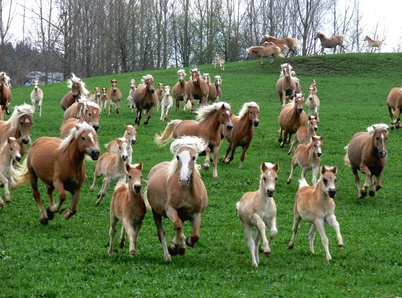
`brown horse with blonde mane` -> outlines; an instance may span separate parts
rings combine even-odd
[[[198,68],[195,68],[190,70],[191,74],[190,73],[191,77],[189,81],[186,85],[186,90],[187,100],[191,100],[191,113],[194,113],[195,105],[195,100],[199,100],[199,107],[205,106],[207,104],[207,100],[209,92],[209,86],[201,76],[201,74]]]
[[[260,44],[264,44],[266,42],[271,42],[275,44],[277,46],[281,48],[284,44],[287,48],[289,52],[285,55],[288,56],[290,53],[292,56],[296,55],[296,50],[301,47],[300,46],[299,42],[297,38],[293,38],[287,37],[280,39],[278,39],[272,36],[265,35],[260,39]]]
[[[172,95],[174,99],[175,97],[176,103],[176,107],[175,111],[178,112],[179,110],[180,105],[180,101],[184,101],[184,104],[187,97],[186,92],[186,87],[187,83],[185,80],[186,74],[184,69],[179,69],[177,72],[178,81],[174,86],[172,89]]]
[[[173,141],[170,147],[170,151],[174,156],[171,162],[165,161],[154,166],[150,171],[148,177],[148,184],[145,197],[146,197],[152,210],[153,216],[157,229],[158,238],[162,245],[164,254],[164,261],[171,261],[171,255],[185,255],[186,245],[193,247],[195,243],[199,240],[200,232],[201,216],[207,205],[208,199],[207,191],[201,177],[196,163],[196,159],[199,153],[205,150],[208,145],[207,141],[196,137],[186,136]],[[173,223],[175,231],[175,235],[168,248],[166,242],[166,234],[162,222],[162,217],[169,218]],[[192,234],[186,239],[183,230],[183,223],[190,220],[192,224]]]
[[[371,48],[372,52],[375,51],[381,52],[381,49],[383,42],[379,40],[375,40],[370,37],[367,34],[363,40],[368,42],[368,47]]]
[[[67,80],[67,84],[68,88],[72,89],[71,91],[67,92],[64,96],[61,101],[61,106],[64,111],[75,102],[83,96],[87,97],[89,93],[90,92],[86,89],[85,84],[78,76],[77,78],[73,72],[71,78]]]
[[[321,32],[317,32],[314,39],[320,39],[321,43],[321,52],[322,54],[326,54],[324,50],[326,49],[324,48],[332,48],[333,50],[334,55],[336,51],[336,47],[339,46],[341,48],[341,52],[344,53],[345,52],[344,48],[343,41],[348,42],[346,43],[351,44],[350,40],[348,39],[346,35],[338,35],[329,37],[323,33]]]
[[[354,135],[346,147],[346,154],[343,162],[348,166],[350,166],[354,175],[355,183],[358,189],[358,193],[359,199],[363,199],[367,194],[368,189],[369,191],[369,195],[374,196],[376,191],[380,190],[382,186],[383,169],[386,164],[388,155],[386,147],[388,138],[388,125],[384,124],[376,124],[367,128],[367,132],[359,132]],[[365,174],[366,180],[362,188],[360,185],[360,179],[358,174],[358,170]],[[372,177],[377,176],[377,180],[375,183]]]
[[[109,115],[110,117],[113,106],[115,108],[116,114],[119,114],[120,108],[120,102],[122,97],[122,93],[118,87],[118,82],[116,79],[112,79],[111,81],[111,85],[107,93],[109,104],[109,108],[108,117]]]
[[[71,192],[71,210],[63,210],[62,214],[65,219],[68,219],[77,212],[78,203],[80,198],[81,189],[84,181],[86,172],[84,159],[87,154],[94,160],[98,159],[100,152],[97,142],[97,135],[92,126],[85,122],[76,124],[76,125],[67,138],[63,139],[52,137],[40,137],[33,143],[24,162],[22,169],[15,172],[16,179],[14,187],[18,187],[30,183],[32,187],[34,198],[39,208],[41,224],[48,224],[48,221],[53,219],[54,213],[59,211],[67,196],[66,191]],[[49,199],[49,206],[46,211],[41,200],[41,196],[38,187],[38,178],[44,182],[47,186],[47,192]],[[59,202],[55,204],[52,192],[56,189],[59,194]]]
[[[136,119],[135,120],[135,124],[140,125],[143,110],[146,109],[146,117],[143,124],[147,125],[149,120],[151,117],[153,108],[157,105],[158,101],[157,93],[155,92],[154,83],[154,79],[152,75],[148,74],[142,78],[142,83],[137,88],[134,93],[134,103],[136,107],[137,111]]]
[[[246,50],[247,58],[247,59],[251,56],[255,55],[259,58],[259,62],[261,66],[264,66],[263,58],[271,58],[270,65],[274,62],[276,58],[284,58],[284,56],[282,53],[281,49],[277,46],[273,44],[265,46],[253,46],[249,48]]]
[[[391,121],[390,126],[391,131],[395,128],[399,128],[402,126],[400,120],[400,116],[402,108],[402,87],[396,87],[391,89],[388,95],[387,100],[387,104],[390,117]],[[395,122],[394,120],[394,113],[396,117],[396,118]]]
[[[196,136],[204,139],[209,142],[206,151],[206,156],[204,164],[204,169],[209,169],[210,157],[210,149],[213,153],[213,164],[214,168],[213,173],[213,178],[218,178],[217,166],[219,150],[222,139],[220,125],[224,124],[229,131],[234,127],[231,118],[232,114],[230,105],[225,102],[219,102],[211,105],[200,107],[197,112],[197,120],[173,120],[168,123],[161,135],[155,135],[155,142],[160,145],[165,145],[173,139],[183,136]]]
[[[282,106],[288,104],[290,100],[292,100],[295,96],[297,88],[297,86],[296,82],[292,76],[291,77],[292,71],[292,67],[289,63],[285,63],[281,65],[281,71],[280,76],[276,84],[276,89],[279,95],[280,101]]]
[[[10,88],[8,84],[9,78],[4,72],[0,72],[0,108],[5,111],[8,116],[10,112],[8,108],[9,104],[10,103],[12,98],[12,94]]]

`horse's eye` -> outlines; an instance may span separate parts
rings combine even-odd
[[[376,141],[380,140],[379,139],[379,137],[376,137]]]
[[[266,182],[266,177],[263,177],[263,181]]]
[[[178,155],[176,155],[177,160],[180,160]]]
[[[337,181],[336,177],[334,180],[335,184]]]
[[[275,181],[279,180],[278,179],[278,177],[275,177]]]
[[[20,125],[23,125],[23,122],[21,120]]]
[[[84,136],[81,136],[81,140],[84,141],[86,140]]]
[[[130,180],[132,176],[130,175],[128,175],[128,177]]]
[[[195,160],[195,156],[193,156],[192,158],[193,162]]]
[[[327,178],[323,178],[323,181],[325,185],[328,183],[328,182]]]
[[[87,114],[91,117],[93,115],[90,113]]]
[[[10,148],[10,151],[13,151],[13,148]]]

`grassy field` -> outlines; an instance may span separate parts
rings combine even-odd
[[[388,150],[389,156],[384,175],[383,188],[374,196],[359,201],[351,170],[343,165],[344,147],[355,132],[362,131],[372,124],[389,122],[386,100],[390,88],[401,86],[402,54],[343,54],[311,57],[300,57],[278,60],[272,65],[260,66],[256,60],[226,64],[225,73],[214,69],[212,64],[199,66],[201,72],[222,75],[222,100],[231,103],[233,112],[237,114],[244,102],[255,101],[261,105],[260,122],[245,160],[243,169],[239,169],[240,148],[231,164],[218,164],[219,179],[212,179],[212,171],[201,173],[209,195],[209,204],[202,217],[201,238],[194,248],[188,248],[184,257],[173,257],[172,263],[165,263],[151,212],[147,212],[140,235],[135,258],[129,258],[128,245],[111,256],[107,254],[109,243],[109,206],[112,188],[99,206],[95,206],[96,196],[102,183],[100,178],[94,193],[88,191],[93,178],[94,162],[87,161],[88,180],[84,184],[78,213],[66,222],[59,214],[46,226],[40,225],[38,209],[29,186],[20,187],[13,194],[13,201],[0,211],[0,297],[7,297],[210,297],[396,297],[402,295],[402,204],[401,195],[402,164],[398,153],[402,143],[402,131],[394,130],[389,133]],[[340,224],[345,246],[344,251],[337,248],[334,230],[326,225],[332,259],[327,263],[319,234],[316,238],[315,256],[309,251],[308,236],[310,225],[303,221],[293,251],[287,248],[292,232],[294,195],[298,187],[297,182],[301,169],[297,167],[292,184],[285,184],[290,171],[291,156],[287,155],[288,145],[281,149],[278,142],[278,119],[280,104],[275,87],[282,62],[289,61],[299,77],[304,91],[315,78],[321,103],[319,133],[325,138],[321,165],[337,165],[338,191],[335,199],[337,206],[335,213]],[[244,233],[236,213],[235,204],[245,192],[259,189],[259,167],[262,161],[279,162],[280,168],[276,192],[278,234],[271,246],[272,254],[269,259],[261,255],[259,268],[252,267]],[[123,93],[121,114],[102,114],[98,133],[101,152],[105,151],[104,144],[124,133],[124,124],[133,124],[134,116],[126,105],[130,79],[135,77],[137,84],[146,72],[83,79],[91,91],[95,86],[108,87],[111,79],[116,78]],[[148,126],[140,125],[133,151],[133,162],[144,162],[144,178],[154,164],[172,158],[167,147],[158,148],[153,141],[153,136],[163,130],[166,124],[159,121],[160,113],[155,110]],[[31,134],[32,142],[41,136],[58,136],[63,115],[59,102],[68,90],[65,83],[43,86],[45,96],[42,117],[36,115]],[[157,82],[173,86],[176,82],[176,69],[150,71]],[[13,89],[12,107],[29,101],[30,87]],[[181,111],[171,113],[170,119],[193,119],[194,115]],[[164,220],[169,242],[174,232],[171,222]],[[41,191],[46,207],[48,203],[45,188],[41,183]],[[224,154],[227,144],[224,139],[219,156]],[[187,234],[191,229],[187,222],[185,229]],[[307,178],[311,184],[311,171]]]

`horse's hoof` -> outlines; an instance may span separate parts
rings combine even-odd
[[[129,252],[130,256],[130,257],[134,257],[136,253],[136,251],[134,250],[132,250]]]
[[[264,253],[266,257],[270,257],[271,255],[271,251],[268,251],[264,252]]]
[[[47,225],[48,223],[48,218],[42,218],[41,217],[40,222],[42,225]]]
[[[54,212],[51,211],[49,206],[46,210],[47,215],[47,219],[49,220],[53,220],[54,218]]]
[[[339,244],[341,245],[338,245],[339,249],[344,249],[345,248],[343,244]]]
[[[119,241],[119,247],[122,248],[124,247],[124,243],[126,242],[123,241]]]
[[[211,168],[210,167],[209,165],[203,165],[203,170],[207,171]]]
[[[369,196],[373,197],[374,195],[375,197],[375,191],[370,190],[369,192]]]
[[[366,197],[367,193],[368,192],[361,191],[360,190],[359,199],[362,199]]]
[[[61,213],[65,220],[67,220],[77,212],[74,211],[70,211],[67,209],[63,209]]]

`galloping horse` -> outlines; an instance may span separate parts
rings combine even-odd
[[[5,191],[5,198],[6,202],[10,202],[11,200],[12,181],[14,173],[14,162],[19,162],[21,158],[21,154],[20,152],[21,148],[19,144],[17,139],[13,137],[8,137],[7,142],[6,142],[0,146],[0,187],[4,187]],[[4,207],[4,203],[0,196],[0,207]]]
[[[372,51],[376,51],[381,52],[381,48],[383,43],[379,40],[374,40],[367,35],[366,35],[364,39],[364,41],[368,41],[368,47],[370,47]]]
[[[8,137],[15,137],[19,142],[21,149],[21,156],[27,151],[27,145],[30,141],[30,131],[33,124],[34,107],[27,104],[23,104],[15,107],[13,113],[7,121],[3,120],[0,120],[0,145],[4,144],[7,140]]]
[[[273,44],[266,46],[255,46],[251,47],[246,50],[247,58],[247,60],[250,56],[254,55],[258,56],[260,65],[264,66],[263,58],[271,58],[270,65],[274,62],[276,58],[284,58],[284,56],[281,51],[281,49],[277,46]]]
[[[201,216],[207,205],[208,200],[207,191],[201,177],[196,163],[196,159],[199,153],[205,150],[207,146],[207,141],[196,137],[187,136],[173,141],[170,147],[170,150],[174,156],[171,162],[162,162],[154,166],[150,171],[148,177],[148,184],[146,193],[146,197],[152,209],[153,216],[157,229],[158,238],[161,243],[163,248],[165,261],[171,261],[171,256],[185,254],[186,245],[193,247],[195,243],[199,240],[200,232]],[[175,235],[168,248],[166,244],[166,234],[162,222],[162,217],[168,218],[174,223]],[[183,221],[191,220],[193,229],[190,237],[186,238],[183,232]]]
[[[67,210],[62,211],[63,218],[68,219],[77,212],[77,208],[80,197],[81,190],[85,177],[85,164],[84,159],[87,154],[94,160],[98,159],[100,151],[97,142],[97,135],[92,126],[85,122],[76,124],[76,125],[67,138],[63,139],[51,137],[40,137],[33,143],[24,162],[23,167],[20,171],[16,171],[16,177],[15,188],[30,183],[31,183],[34,198],[38,205],[40,213],[40,224],[46,224],[54,218],[54,213],[59,211],[66,198],[66,190],[72,194],[71,211]],[[38,187],[38,178],[44,182],[47,186],[47,192],[49,199],[49,206],[46,211],[41,201],[41,197]],[[53,195],[54,188],[59,192],[59,202],[55,205]]]
[[[395,128],[399,129],[402,125],[400,122],[400,116],[402,108],[402,87],[396,87],[391,89],[388,95],[387,100],[387,104],[390,117],[391,121],[390,126],[391,131]],[[396,119],[394,122],[394,112],[396,115]]]
[[[135,79],[131,79],[130,82],[130,89],[129,94],[127,98],[128,106],[133,113],[135,105],[134,102],[134,93],[136,89],[136,83]]]
[[[111,114],[112,106],[114,106],[116,113],[119,114],[120,106],[120,101],[122,97],[122,94],[120,90],[117,85],[118,81],[116,79],[112,79],[111,82],[111,86],[109,89],[107,94],[109,103],[109,109],[108,116],[112,115]]]
[[[231,119],[232,114],[230,105],[225,102],[219,102],[208,106],[204,106],[198,109],[197,121],[195,120],[173,120],[169,122],[161,135],[155,135],[155,142],[160,145],[165,145],[173,139],[182,136],[197,136],[208,141],[208,146],[206,150],[206,156],[204,164],[205,169],[209,169],[210,158],[209,154],[211,149],[213,153],[213,164],[214,168],[213,173],[213,178],[218,178],[217,166],[219,150],[221,142],[221,131],[220,126],[221,124],[225,125],[228,130],[232,130],[233,126]]]
[[[367,127],[367,132],[359,132],[354,135],[347,146],[345,147],[346,153],[344,160],[345,164],[351,167],[354,177],[355,183],[358,189],[358,193],[359,199],[363,199],[367,194],[369,188],[369,195],[374,196],[376,191],[380,190],[382,186],[383,169],[386,164],[388,155],[386,148],[388,136],[388,125],[384,124],[378,124]],[[360,180],[357,172],[360,171],[366,175],[366,180],[362,188],[360,185]],[[377,176],[377,181],[373,182],[373,176]]]
[[[5,111],[8,116],[10,112],[8,108],[10,101],[11,103],[12,95],[8,81],[9,81],[9,77],[4,72],[0,72],[0,108]]]
[[[281,73],[279,78],[276,84],[276,89],[279,95],[280,101],[282,106],[288,104],[290,100],[292,100],[295,96],[297,87],[295,81],[291,76],[292,68],[290,64],[289,63],[285,63],[281,65]]]
[[[340,35],[329,37],[323,33],[321,32],[317,32],[314,39],[318,39],[319,38],[321,42],[321,52],[322,54],[326,54],[324,50],[326,48],[333,48],[333,52],[335,55],[336,47],[340,45],[342,53],[343,52],[345,52],[344,49],[343,41],[348,42],[346,43],[351,44],[350,40],[348,39],[346,35]]]
[[[67,80],[67,84],[68,88],[71,88],[72,90],[65,94],[61,101],[61,106],[64,111],[72,104],[83,96],[87,97],[89,93],[90,92],[86,89],[85,84],[78,76],[77,78],[73,72],[71,78]]]
[[[225,64],[225,60],[222,58],[220,58],[218,53],[216,53],[215,56],[215,63],[214,68],[216,69],[218,65],[219,65],[222,71],[224,71]]]
[[[30,95],[32,106],[36,107],[35,106],[35,104],[38,104],[38,107],[39,117],[41,117],[42,111],[43,96],[43,92],[41,88],[39,87],[40,83],[40,81],[38,80],[34,80],[33,82],[34,88],[31,93]]]
[[[264,44],[266,42],[271,42],[280,47],[285,44],[288,49],[288,53],[285,55],[288,56],[291,52],[292,56],[296,55],[296,50],[301,47],[300,46],[299,42],[297,38],[292,38],[288,37],[280,39],[278,39],[272,36],[265,35],[260,39],[260,44]]]
[[[198,68],[195,68],[190,70],[191,74],[191,77],[189,82],[187,82],[186,86],[186,90],[187,100],[191,100],[191,113],[194,113],[195,102],[195,98],[199,100],[199,107],[205,106],[207,104],[207,100],[209,91],[209,87],[205,81],[201,76],[200,72]]]
[[[146,112],[146,117],[144,123],[147,126],[148,122],[152,115],[152,109],[157,105],[158,101],[157,95],[155,91],[154,84],[154,79],[152,75],[148,74],[142,78],[143,83],[138,86],[134,93],[134,101],[137,111],[136,119],[135,120],[135,124],[140,125],[143,110],[145,109],[147,113]]]
[[[222,127],[223,134],[225,138],[229,143],[225,156],[219,160],[228,164],[233,160],[236,148],[239,146],[241,146],[243,150],[240,159],[240,168],[242,168],[245,157],[246,152],[248,149],[254,135],[254,127],[257,127],[259,124],[259,112],[260,110],[258,104],[252,101],[243,104],[238,116],[234,123],[233,129],[229,132],[226,127]],[[230,151],[230,158],[229,156]]]
[[[128,157],[126,161],[130,165],[132,161],[132,154],[133,150],[132,149],[132,145],[136,144],[136,136],[137,132],[136,130],[138,126],[128,125],[124,124],[125,130],[124,135],[123,133],[123,138],[126,138],[128,141],[128,146],[127,151]],[[105,145],[107,151],[113,153],[117,154],[119,149],[119,148],[118,144],[116,140],[111,141]]]
[[[180,101],[184,101],[184,104],[187,98],[186,93],[186,87],[187,83],[185,79],[186,74],[184,69],[179,69],[177,72],[178,81],[174,86],[172,89],[172,96],[175,98],[176,102],[176,107],[175,111],[178,112],[179,110],[180,105]]]

